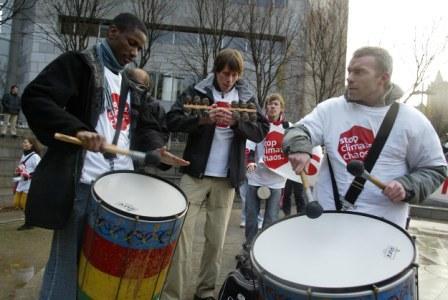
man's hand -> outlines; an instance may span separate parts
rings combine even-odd
[[[234,120],[232,112],[227,108],[223,107],[218,107],[218,105],[217,104],[213,104],[208,112],[207,116],[203,117],[200,118],[199,123],[200,125],[207,124],[216,124],[223,127],[233,126],[236,122],[236,120]]]
[[[216,119],[217,121],[216,122],[221,126],[225,126],[225,127],[229,126],[233,126],[236,122],[236,121],[233,117],[233,116],[232,112],[228,109],[227,108],[219,107],[218,109],[217,107]]]
[[[154,150],[160,152],[160,161],[163,163],[168,165],[177,167],[182,166],[186,166],[190,165],[190,162],[183,159],[169,152],[165,147]]]
[[[86,149],[87,150],[95,152],[103,152],[103,149],[106,144],[106,139],[102,136],[96,133],[97,132],[83,131],[79,131],[76,135],[76,136],[82,143],[82,147]]]
[[[293,171],[298,175],[303,171],[308,164],[311,158],[311,156],[307,153],[297,152],[299,153],[293,153],[288,155],[288,158],[292,166]]]
[[[247,173],[249,173],[249,174],[254,172],[256,169],[256,164],[252,162],[250,163],[248,163],[247,168]]]
[[[402,184],[397,181],[394,180],[386,184],[386,186],[383,191],[383,194],[388,197],[391,201],[395,202],[399,202],[405,200],[406,198],[406,191]]]

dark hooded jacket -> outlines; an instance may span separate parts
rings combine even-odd
[[[167,115],[167,123],[170,131],[188,133],[188,137],[184,153],[183,158],[191,163],[188,167],[183,167],[181,171],[194,177],[199,178],[203,178],[211,148],[212,143],[215,130],[215,125],[209,124],[203,125],[199,125],[199,116],[187,113],[183,107],[187,97],[194,98],[197,94],[201,99],[205,97],[209,99],[213,100],[214,75],[212,74],[205,79],[195,85],[191,86],[185,91],[180,96]],[[234,135],[230,151],[228,177],[233,187],[238,187],[244,181],[245,173],[245,148],[246,138],[259,143],[265,136],[269,129],[269,124],[266,118],[260,113],[260,109],[256,98],[249,88],[248,84],[243,80],[238,80],[235,86],[239,95],[239,101],[243,103],[255,103],[257,108],[257,120],[254,122],[239,120],[232,128]]]
[[[22,98],[22,109],[27,118],[30,127],[39,140],[49,148],[34,174],[25,212],[27,224],[52,229],[59,229],[63,228],[72,210],[76,183],[79,182],[83,165],[85,152],[80,147],[55,140],[53,135],[57,132],[73,136],[80,130],[95,131],[100,113],[104,110],[103,91],[104,68],[99,63],[95,47],[82,52],[69,52],[61,55],[47,66],[25,89]],[[152,143],[153,138],[147,129],[152,126],[142,117],[150,113],[144,111],[149,107],[144,103],[135,103],[131,96],[131,148],[143,151],[155,148]],[[137,140],[135,137],[137,129],[141,132]]]

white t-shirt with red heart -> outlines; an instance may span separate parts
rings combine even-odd
[[[329,155],[340,195],[344,196],[354,177],[346,169],[347,163],[353,159],[364,160],[371,146],[385,116],[390,106],[382,107],[370,107],[354,103],[347,102],[345,98],[342,96],[322,102],[308,115],[298,122],[306,127],[310,132],[313,145],[323,145]],[[442,153],[439,140],[429,120],[420,112],[413,107],[400,104],[400,109],[389,136],[372,170],[371,175],[387,183],[420,167],[427,167],[445,165],[446,163]],[[369,214],[384,218],[401,226],[405,226],[410,206],[406,202],[395,203],[386,197],[379,188],[367,181],[355,204],[355,211]],[[331,179],[327,160],[324,159],[315,188],[315,196],[326,210],[335,210]]]
[[[106,109],[99,115],[99,119],[95,129],[97,133],[105,137],[108,143],[112,143],[114,135],[115,135],[120,95],[121,82],[122,78],[121,74],[115,74],[107,68],[105,66],[104,71],[105,77],[110,88],[112,103],[112,109],[107,109],[108,105],[105,103]],[[99,175],[112,170],[112,166],[110,160],[104,158],[103,153],[87,151],[84,162],[81,178],[81,182],[89,184],[96,179]],[[123,115],[122,125],[117,144],[118,147],[125,149],[130,149],[130,135],[129,137],[131,119],[130,108],[131,110],[129,93],[128,94]],[[113,170],[133,170],[133,164],[130,156],[118,155],[113,161]],[[104,102],[108,101],[106,96]]]

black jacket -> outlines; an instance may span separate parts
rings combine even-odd
[[[84,160],[85,152],[80,147],[55,140],[54,133],[58,132],[69,135],[74,135],[81,130],[95,131],[99,116],[104,109],[103,92],[104,68],[99,64],[95,48],[81,52],[69,52],[61,55],[47,66],[26,88],[22,97],[22,108],[30,127],[41,142],[48,146],[48,150],[35,171],[29,193],[25,212],[27,224],[52,229],[58,229],[63,228],[73,208],[75,186],[79,181]],[[146,105],[133,105],[131,96],[131,147],[144,151],[153,148],[151,134],[144,135],[147,125],[138,123],[144,121],[140,116],[145,114],[144,109]],[[138,139],[133,138],[138,127],[143,136]]]
[[[199,117],[185,112],[183,105],[188,96],[192,98],[197,94],[201,99],[205,97],[213,101],[212,89],[215,76],[211,75],[197,84],[190,87],[182,93],[167,115],[167,123],[170,131],[188,133],[188,137],[183,157],[186,160],[190,161],[190,165],[181,169],[181,171],[194,177],[199,178],[203,178],[209,155],[213,139],[215,129],[215,125],[199,125]],[[245,103],[251,102],[256,104],[257,108],[257,122],[252,122],[239,120],[232,128],[234,135],[230,151],[229,166],[229,171],[228,176],[233,187],[238,187],[244,181],[245,173],[245,144],[247,139],[257,142],[262,141],[269,129],[269,124],[267,120],[261,113],[256,98],[247,85],[243,80],[239,80],[235,86],[239,95],[239,101]]]
[[[18,114],[20,110],[20,98],[18,95],[14,95],[10,93],[6,93],[8,94],[4,94],[3,99],[2,97],[3,112],[9,114]]]

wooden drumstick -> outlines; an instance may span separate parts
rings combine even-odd
[[[184,104],[183,107],[185,108],[199,110],[203,109],[206,110],[210,110],[215,108],[211,106],[202,105],[188,104]],[[249,112],[256,112],[256,109],[234,107],[230,107],[226,109],[229,109],[230,111]]]
[[[133,159],[139,161],[144,162],[147,154],[139,151],[124,149],[112,144],[106,144],[103,148],[104,152],[110,153],[113,154],[119,154],[129,156]],[[83,146],[83,144],[81,140],[75,137],[59,133],[55,133],[54,136],[55,139],[61,141],[74,144],[76,145]]]
[[[386,184],[381,181],[377,178],[371,175],[370,174],[364,167],[364,163],[362,161],[358,160],[352,160],[347,164],[347,168],[348,172],[354,176],[359,177],[361,177],[369,181],[382,190],[386,189]]]
[[[306,216],[312,219],[314,219],[320,217],[323,212],[323,209],[319,202],[314,200],[314,198],[309,187],[308,179],[306,173],[305,175],[305,171],[300,171],[300,175],[305,193],[305,208]]]

